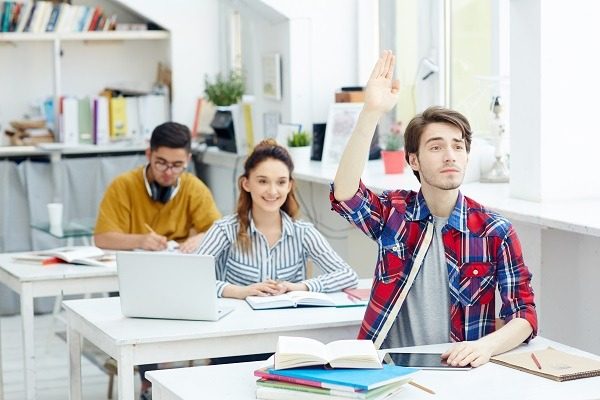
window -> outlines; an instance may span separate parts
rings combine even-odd
[[[382,48],[394,48],[397,55],[397,75],[401,83],[401,95],[396,117],[406,123],[417,113],[432,105],[445,105],[464,113],[471,123],[475,136],[489,137],[492,115],[490,105],[494,96],[500,96],[505,106],[504,120],[508,121],[509,86],[508,79],[509,4],[507,0],[404,0],[398,1],[380,0],[380,39]],[[444,53],[447,46],[449,50],[448,58]],[[384,32],[393,29],[394,35]]]

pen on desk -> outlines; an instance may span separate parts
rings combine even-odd
[[[146,223],[144,223],[145,228],[151,233],[155,233],[153,234],[157,233]]]
[[[428,388],[413,381],[409,381],[408,383],[413,386],[422,390],[430,394],[434,394],[436,393],[432,390]]]
[[[531,356],[531,357],[533,360],[538,369],[542,369],[542,367],[538,359],[532,351]]]

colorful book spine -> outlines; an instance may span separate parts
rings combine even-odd
[[[347,386],[336,385],[305,379],[272,374],[268,372],[266,368],[262,368],[254,371],[254,375],[261,378],[269,380],[273,380],[283,382],[308,386],[317,388],[332,389],[343,391],[353,392],[357,391],[353,387]]]

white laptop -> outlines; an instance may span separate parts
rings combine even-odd
[[[123,315],[128,317],[216,321],[234,309],[218,309],[217,302],[215,268],[214,256],[176,253],[142,252],[135,252],[117,252],[116,256],[118,273],[121,308]]]

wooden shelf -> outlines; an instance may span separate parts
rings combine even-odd
[[[19,42],[42,41],[52,41],[56,40],[67,41],[95,41],[134,40],[166,40],[170,38],[169,31],[154,30],[152,31],[119,31],[79,32],[57,33],[52,32],[44,33],[16,33],[12,32],[4,33],[0,33],[0,42]]]

